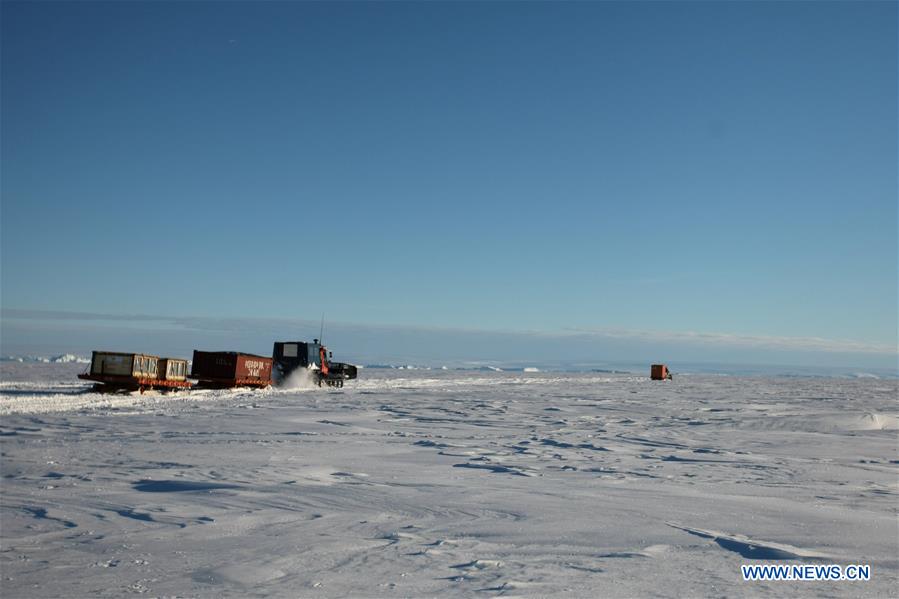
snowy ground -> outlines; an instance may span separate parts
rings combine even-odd
[[[191,392],[173,396],[102,396],[85,392],[74,376],[83,364],[0,364],[0,443],[2,448],[0,592],[4,597],[119,596],[137,592],[153,596],[514,596],[891,596],[899,586],[897,380],[777,379],[689,376],[662,383],[625,375],[362,370],[361,379],[341,390]],[[869,582],[743,582],[741,563],[801,563],[872,564]]]

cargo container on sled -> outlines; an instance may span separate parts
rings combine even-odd
[[[187,361],[175,358],[161,358],[149,354],[93,351],[89,371],[78,375],[79,379],[97,382],[98,390],[109,390],[126,389],[130,390],[190,388],[192,383],[186,381]]]
[[[197,387],[212,388],[224,388],[245,386],[256,387],[265,387],[271,385],[272,363],[272,358],[249,354],[230,351],[223,351],[211,352],[194,350],[192,368],[190,377],[197,380]]]

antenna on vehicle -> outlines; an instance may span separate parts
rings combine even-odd
[[[321,322],[320,332],[319,341],[320,344],[323,345],[323,333],[324,317],[324,313],[322,313]]]

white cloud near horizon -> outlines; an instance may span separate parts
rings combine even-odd
[[[895,345],[881,344],[855,340],[831,339],[816,337],[799,337],[686,331],[646,331],[615,329],[565,329],[573,334],[588,335],[604,338],[638,340],[650,342],[689,343],[719,345],[735,347],[797,351],[809,351],[854,353],[899,354],[899,348]]]
[[[405,335],[500,336],[510,338],[535,338],[562,340],[566,339],[622,341],[655,344],[679,344],[739,349],[864,354],[899,355],[899,347],[895,344],[872,343],[867,341],[813,337],[782,336],[690,331],[657,331],[608,328],[567,328],[555,331],[527,330],[495,330],[395,324],[370,324],[343,322],[325,322],[326,333],[358,333],[374,335]],[[5,307],[0,313],[2,320],[84,321],[143,322],[154,321],[180,327],[186,331],[220,332],[277,331],[282,334],[295,333],[298,338],[318,335],[320,322],[315,320],[251,317],[172,317],[148,315],[130,315],[11,309]]]

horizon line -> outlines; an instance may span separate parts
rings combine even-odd
[[[527,329],[494,329],[432,325],[385,323],[365,323],[346,321],[331,321],[330,326],[342,329],[371,330],[394,330],[417,332],[518,336],[534,336],[548,338],[587,338],[629,340],[660,343],[680,343],[725,346],[744,348],[823,352],[828,353],[851,353],[899,356],[899,346],[849,339],[834,339],[812,336],[751,335],[741,333],[657,330],[643,330],[609,327],[564,327],[553,330]],[[123,314],[58,310],[26,309],[1,307],[0,319],[37,320],[102,320],[125,321],[166,321],[191,329],[210,330],[208,324],[291,323],[318,327],[318,320],[291,317],[227,316],[169,316],[145,314]],[[196,326],[205,322],[207,327]]]

